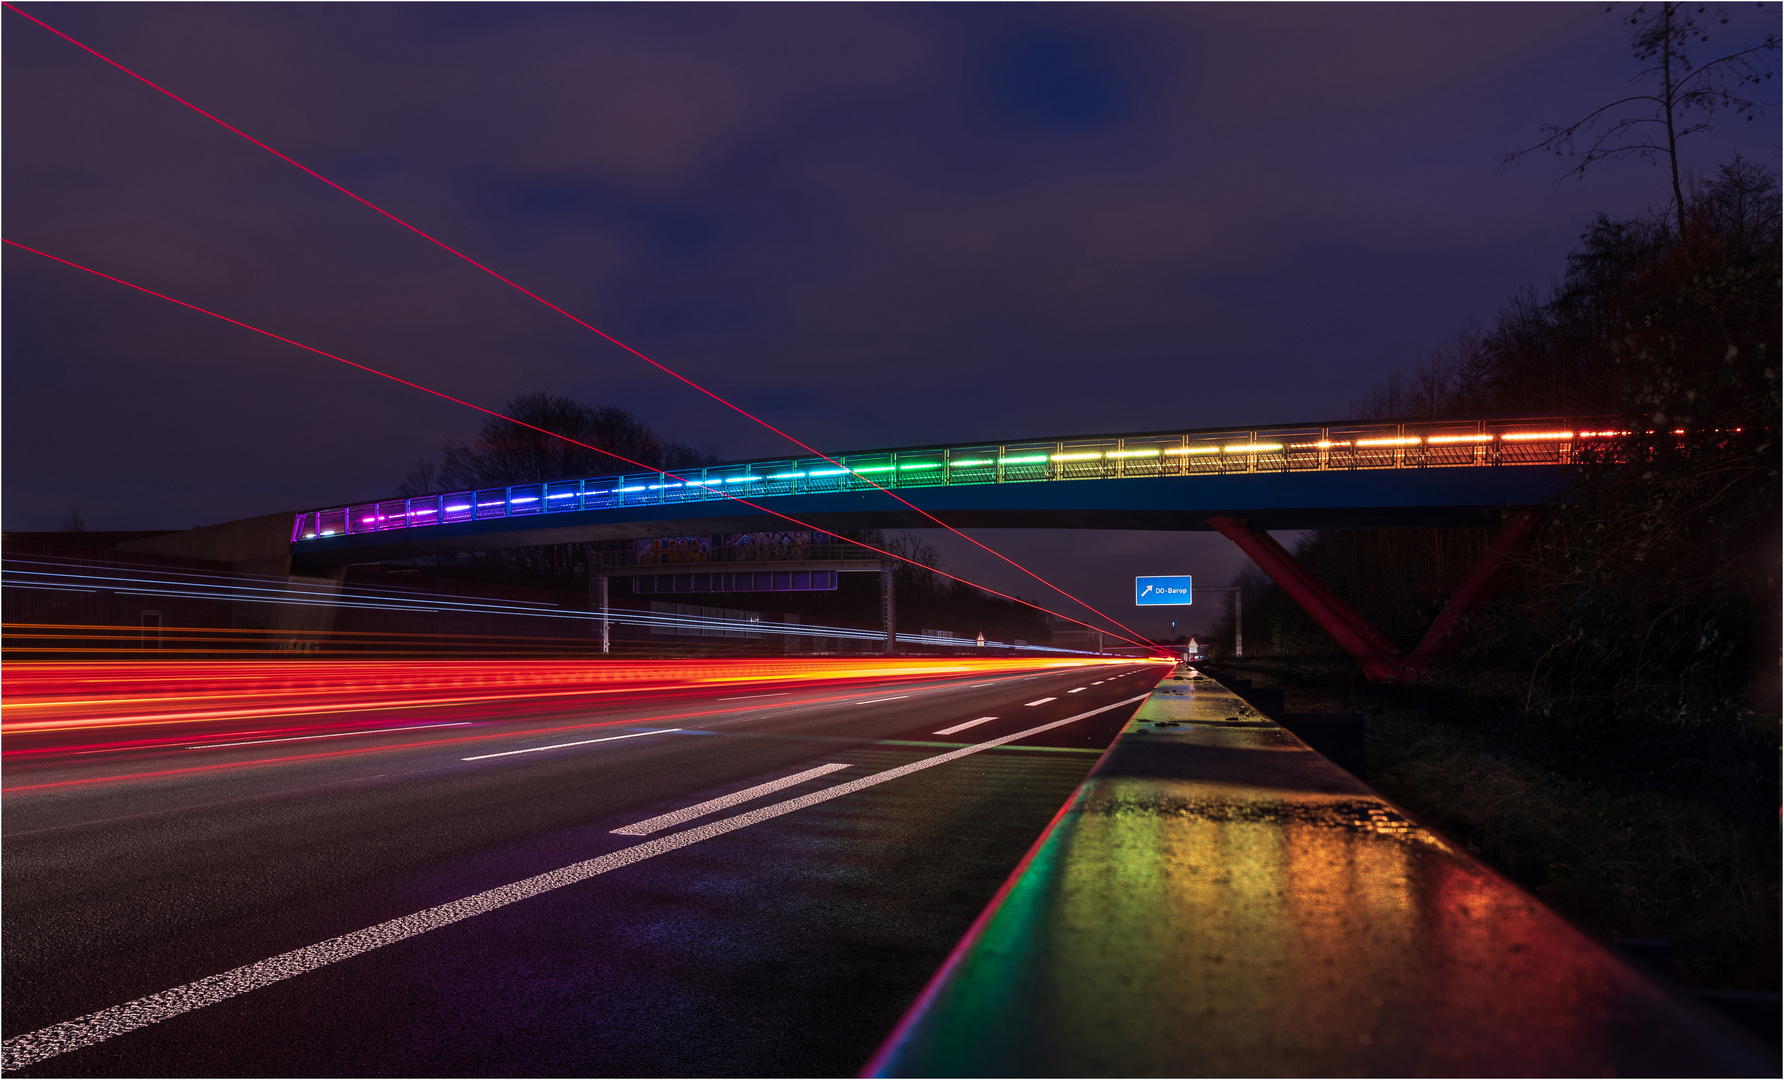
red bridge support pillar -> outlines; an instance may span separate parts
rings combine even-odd
[[[1414,651],[1404,656],[1359,614],[1316,579],[1267,533],[1251,530],[1245,521],[1228,517],[1209,518],[1208,524],[1232,541],[1327,633],[1359,662],[1370,682],[1411,680],[1439,652],[1458,623],[1479,604],[1502,569],[1505,557],[1540,518],[1535,511],[1518,511],[1509,516],[1468,578],[1460,585]]]

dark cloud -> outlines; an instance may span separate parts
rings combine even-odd
[[[1537,160],[1497,173],[1497,155],[1626,88],[1632,68],[1617,20],[1591,5],[42,5],[28,9],[817,446],[856,447],[1329,417],[1469,319],[1487,319],[1521,283],[1546,284],[1592,212],[1641,213],[1660,192],[1655,169],[1607,165],[1582,182],[1552,183],[1564,164]],[[6,235],[480,403],[539,388],[634,409],[667,435],[727,456],[785,454],[777,439],[311,178],[8,12],[3,41]],[[5,526],[51,528],[76,504],[94,528],[175,526],[385,494],[411,463],[479,422],[457,408],[12,250],[5,255]],[[1085,550],[1114,553],[1105,578],[1178,558],[1201,540],[1091,537]],[[1775,126],[1730,125],[1689,150],[1702,173],[1736,149],[1775,161]],[[1093,564],[1056,537],[1017,541],[1050,571]],[[1203,544],[1193,569],[1225,573],[1237,560]]]

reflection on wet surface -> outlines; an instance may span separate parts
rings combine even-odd
[[[932,996],[907,1022],[876,1067],[895,1075],[1544,1074],[1736,1073],[1758,1067],[1748,1045],[1631,970],[1540,903],[1461,853],[1267,719],[1240,714],[1236,697],[1212,683],[1169,683],[1143,707]]]

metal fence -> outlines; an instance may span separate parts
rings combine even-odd
[[[1611,423],[1605,418],[1540,417],[1494,420],[1338,424],[1167,433],[910,449],[835,455],[835,463],[817,458],[785,459],[444,493],[319,510],[296,515],[293,543],[333,536],[561,512],[818,493],[945,486],[1255,473],[1494,466],[1553,466],[1571,463],[1581,445],[1628,433],[1601,429]]]

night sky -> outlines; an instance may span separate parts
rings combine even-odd
[[[1556,184],[1567,163],[1535,156],[1500,172],[1499,156],[1629,89],[1628,31],[1600,5],[442,5],[29,4],[21,6],[816,446],[834,449],[1343,418],[1369,387],[1530,284],[1545,290],[1594,212],[1633,216],[1662,199],[1662,169],[1631,161]],[[536,389],[634,410],[665,435],[726,458],[789,453],[779,439],[10,11],[4,14],[5,236],[488,406]],[[12,249],[5,253],[4,527],[53,530],[76,508],[91,529],[175,528],[390,494],[411,464],[479,426],[476,414]],[[1243,560],[1215,535],[983,532],[980,537],[1151,633],[1168,618],[1129,619],[1134,573],[1188,573],[1225,582]],[[1705,174],[1736,150],[1776,167],[1777,110],[1749,125],[1731,117],[1687,144],[1689,165]],[[952,570],[1033,597],[1038,588],[953,541],[941,545]],[[1778,15],[1734,5],[1719,44],[1756,39]]]

